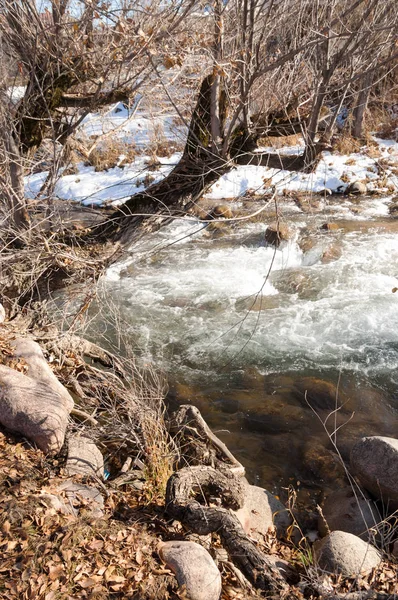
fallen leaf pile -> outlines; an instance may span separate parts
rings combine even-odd
[[[162,594],[159,598],[177,598],[166,588],[175,586],[174,576],[163,569],[155,554],[158,539],[148,533],[146,527],[138,523],[128,524],[112,518],[116,501],[111,492],[105,503],[106,511],[104,519],[94,520],[88,516],[76,517],[59,513],[47,503],[40,493],[43,489],[47,495],[61,480],[52,478],[51,468],[40,451],[27,448],[21,443],[9,443],[13,440],[0,432],[0,585],[0,596],[2,600],[75,600],[84,598],[100,600],[111,598],[156,598],[155,588],[159,588],[159,581],[163,582]]]

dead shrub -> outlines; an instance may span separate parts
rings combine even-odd
[[[301,134],[293,134],[295,135],[277,137],[271,136],[265,136],[259,139],[258,146],[269,146],[275,149],[279,149],[287,146],[291,146],[295,145],[302,144],[303,138]]]
[[[120,140],[110,139],[103,142],[93,149],[88,158],[87,163],[90,165],[95,167],[95,171],[102,171],[134,162],[137,155],[137,151],[134,143],[127,143]]]
[[[335,138],[333,142],[333,149],[341,154],[346,155],[359,152],[361,147],[364,143],[363,140],[359,140],[344,132]]]

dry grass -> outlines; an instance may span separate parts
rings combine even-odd
[[[270,136],[265,136],[259,139],[258,144],[260,146],[269,146],[275,149],[279,149],[283,148],[287,146],[294,146],[292,145],[302,144],[303,138],[301,134],[296,134],[294,135],[278,137]]]
[[[87,164],[95,167],[95,171],[102,171],[134,162],[137,155],[137,149],[133,143],[128,143],[115,139],[110,138],[105,140],[99,145],[93,149],[87,160]]]

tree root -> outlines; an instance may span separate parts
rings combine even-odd
[[[278,570],[272,563],[256,546],[245,533],[237,517],[230,512],[228,508],[237,509],[243,505],[244,497],[244,489],[242,480],[236,477],[229,471],[221,472],[210,467],[199,466],[182,469],[171,476],[167,484],[166,497],[166,511],[170,516],[179,520],[194,532],[200,535],[206,535],[216,531],[234,563],[255,587],[263,591],[279,594],[287,591],[288,587]],[[214,496],[229,508],[206,506],[202,505],[199,500],[214,500]]]
[[[237,476],[245,476],[245,470],[243,466],[233,455],[227,447],[211,430],[203,418],[198,408],[191,405],[182,405],[173,416],[170,429],[172,433],[180,433],[187,434],[198,440],[205,441],[206,446],[213,446],[217,454],[217,459],[224,464],[227,463],[231,472]],[[217,466],[215,463],[211,466]]]

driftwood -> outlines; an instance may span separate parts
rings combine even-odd
[[[191,405],[182,405],[173,416],[170,429],[172,433],[181,433],[192,437],[196,440],[205,441],[206,445],[214,447],[216,454],[216,458],[211,466],[217,466],[218,461],[228,465],[231,472],[237,476],[245,476],[245,469],[241,463],[236,459],[227,447],[211,430],[203,418],[198,408]]]
[[[210,467],[198,466],[185,468],[173,474],[168,481],[166,493],[166,511],[172,517],[179,520],[191,530],[200,535],[206,535],[213,532],[217,532],[232,561],[255,587],[263,591],[279,594],[287,590],[287,585],[277,569],[272,563],[256,546],[245,533],[238,519],[228,509],[237,509],[243,505],[244,497],[244,488],[242,480],[236,477],[230,471],[221,472]],[[222,506],[208,506],[212,498],[214,503],[221,500]]]

